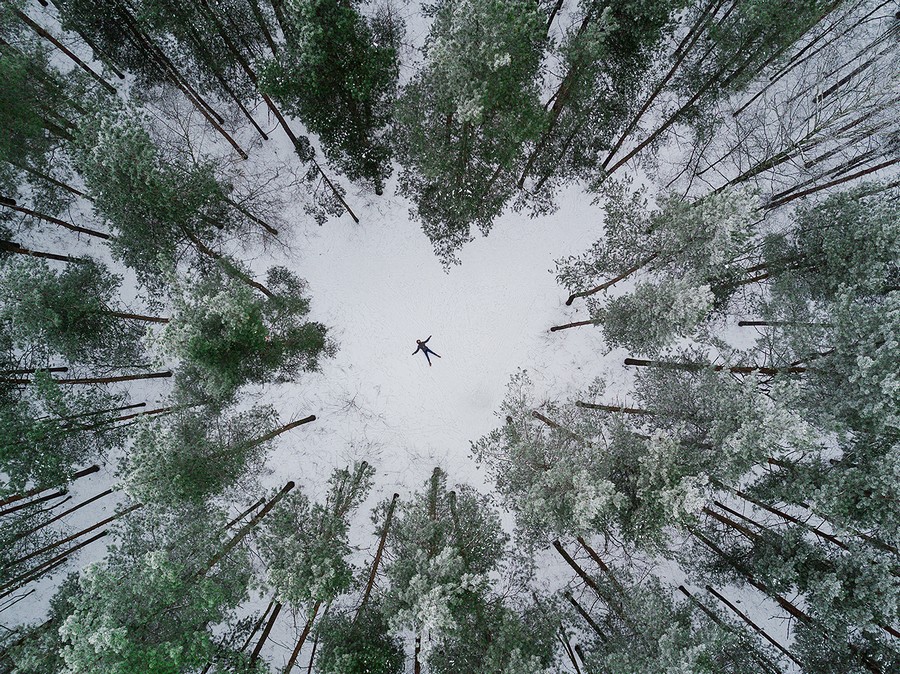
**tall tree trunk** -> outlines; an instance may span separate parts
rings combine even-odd
[[[598,319],[591,319],[589,320],[579,321],[561,325],[554,326],[549,329],[550,332],[555,332],[567,329],[589,325],[598,325]]]
[[[575,670],[575,674],[582,674],[571,646],[563,628],[562,624],[560,624],[560,628],[557,633],[557,637],[562,644],[567,655]]]
[[[654,361],[629,357],[623,360],[626,366],[654,367],[690,371],[701,371],[707,369],[714,371],[725,371],[737,374],[752,374],[757,373],[772,376],[785,373],[798,374],[806,372],[808,368],[792,366],[775,368],[760,366],[726,366],[718,365],[712,366],[700,363],[684,363],[664,361]]]
[[[257,508],[265,503],[265,498],[261,498],[238,515],[236,517],[226,524],[223,530],[228,530],[238,522]]]
[[[769,82],[759,91],[745,103],[732,113],[735,118],[760,96],[764,94],[768,89],[797,67],[812,58],[838,39],[854,29],[886,5],[893,4],[893,0],[887,0],[874,8],[839,35],[827,41],[804,58],[799,58],[820,39],[829,33],[837,23],[832,26],[798,52],[793,58],[789,60],[781,70],[769,78]]]
[[[53,489],[56,485],[41,486],[20,494],[11,495],[0,500],[0,506],[5,506],[22,499],[29,498],[49,489]],[[83,477],[99,472],[100,468],[97,464],[78,471],[69,476],[66,483],[75,481]]]
[[[279,231],[263,220],[254,215],[242,206],[231,199],[226,197],[225,200],[232,206],[248,218],[265,229],[267,231],[274,236],[278,235]]]
[[[8,515],[28,507],[49,501],[66,495],[69,491],[65,490],[60,490],[50,494],[42,496],[27,502],[13,506],[4,510],[0,511],[0,517]]]
[[[609,596],[584,570],[568,553],[563,547],[559,540],[554,540],[553,546],[566,562],[577,574],[615,614],[627,624],[634,629],[634,625],[622,608],[621,604]]]
[[[54,178],[48,174],[37,170],[27,165],[23,162],[17,161],[13,158],[5,159],[14,167],[28,174],[36,177],[45,182],[49,183],[67,191],[76,196],[87,198],[87,196],[84,192]]]
[[[895,158],[886,160],[876,165],[857,172],[822,184],[808,189],[799,191],[778,200],[772,201],[765,206],[765,210],[771,210],[779,207],[798,199],[815,193],[859,178],[900,163],[900,156]]]
[[[67,557],[93,542],[107,535],[109,531],[103,531],[94,536],[68,549],[45,562],[13,578],[0,588],[3,592],[0,596],[1,599],[11,594],[23,586],[41,577],[60,565],[65,561]]]
[[[292,653],[284,670],[283,674],[289,674],[293,668],[305,642],[311,630],[322,601],[317,601],[315,604],[299,637],[296,645]]]
[[[82,233],[106,240],[112,239],[110,234],[87,228],[81,227],[52,216],[37,212],[27,208],[16,205],[15,200],[0,195],[0,205],[28,216],[36,218],[65,228],[78,233]]]
[[[148,379],[167,378],[173,376],[171,371],[104,377],[82,378],[70,378],[54,379],[55,384],[74,385],[98,384],[115,383]],[[34,380],[26,379],[0,379],[0,383],[26,385],[31,384]]]
[[[421,674],[421,666],[419,656],[421,649],[421,635],[417,634],[415,638],[414,655],[414,674]]]
[[[8,568],[15,565],[32,559],[58,547],[106,525],[142,507],[144,504],[134,504],[115,514],[99,522],[30,553],[5,564],[3,568]]]
[[[84,260],[66,255],[29,250],[14,242],[0,240],[0,251],[4,251],[10,253],[24,255],[37,258],[57,260],[57,261],[78,263]]]
[[[278,53],[278,47],[272,35],[268,25],[258,5],[256,0],[247,0],[249,6],[260,29],[273,56],[277,57]]]
[[[135,41],[151,58],[155,64],[171,83],[180,90],[191,103],[211,125],[243,159],[247,159],[248,155],[235,140],[220,124],[225,120],[209,106],[203,98],[197,94],[162,51],[144,34],[137,22],[123,3],[119,3],[119,11],[130,30]]]
[[[104,497],[114,492],[114,489],[107,489],[107,490],[88,499],[66,510],[52,518],[24,532],[17,534],[11,541],[16,542],[25,538],[30,535],[51,524]]]
[[[215,58],[207,47],[198,33],[193,26],[190,17],[184,17],[183,23],[196,47],[204,56],[214,77],[222,89],[237,105],[245,117],[264,140],[269,140],[269,136],[265,133],[253,117],[240,98],[226,80],[224,76],[217,67],[214,66]]]
[[[118,90],[102,77],[94,71],[64,45],[47,31],[19,10],[14,8],[13,11],[18,18],[34,32],[52,44],[63,53],[80,68],[86,72],[112,95],[116,95]]]
[[[68,367],[31,368],[6,370],[0,370],[0,375],[13,375],[34,374],[38,372],[59,373],[63,373],[68,372]]]
[[[607,405],[587,403],[579,400],[575,402],[575,406],[583,408],[606,411],[616,413],[622,413],[631,415],[646,416],[653,416],[655,413],[643,409],[620,406]]]
[[[184,228],[181,229],[186,238],[191,241],[196,248],[200,253],[217,261],[225,272],[257,290],[270,299],[275,299],[276,297],[269,289],[246,274],[229,261],[226,257],[210,248],[199,239]]]
[[[597,553],[585,540],[582,536],[578,536],[575,540],[582,546],[592,559],[609,579],[613,585],[622,597],[627,597],[628,593],[615,576],[612,571],[603,561]]]
[[[518,188],[522,189],[525,181],[539,155],[549,140],[567,103],[571,90],[580,74],[580,64],[575,63],[571,65],[556,91],[551,97],[553,104],[550,110],[550,115],[547,126],[537,144],[528,157],[522,172],[517,183]],[[573,40],[577,40],[585,31],[593,17],[593,9],[590,9],[585,15]]]
[[[533,410],[531,414],[532,417],[540,421],[552,429],[557,430],[580,442],[588,445],[592,445],[587,439],[576,433],[564,427],[558,423],[550,419],[536,410]]]
[[[601,640],[604,642],[608,641],[608,636],[604,633],[600,627],[578,602],[574,598],[569,592],[565,592],[564,595],[567,600],[584,619]]]
[[[735,605],[709,585],[706,585],[706,590],[726,606],[750,627],[754,631],[765,639],[788,658],[802,668],[804,665],[783,646],[749,618],[749,617],[739,610]]]
[[[361,602],[354,616],[353,623],[357,622],[364,609],[373,588],[378,569],[382,556],[396,504],[399,498],[399,494],[395,493],[388,508],[380,537],[379,542]]]
[[[211,569],[237,546],[259,523],[275,506],[283,497],[295,487],[294,481],[289,481],[247,524],[240,528],[236,534],[224,545],[222,549],[210,558],[200,570],[196,573],[197,579],[205,576]]]
[[[10,608],[24,600],[37,590],[33,587],[32,589],[20,596],[11,601],[8,602],[2,606],[0,606],[0,613]],[[5,656],[6,650],[0,652],[0,662]]]
[[[694,45],[703,33],[704,26],[719,10],[726,0],[712,0],[702,11],[700,15],[674,52],[675,58],[671,68],[657,85],[623,131],[619,138],[613,145],[601,166],[601,171],[605,170],[620,148],[637,126],[641,119],[680,67]]]
[[[576,298],[586,297],[605,290],[635,273],[658,257],[658,253],[654,253],[642,260],[635,265],[616,277],[597,286],[591,289],[577,292],[570,294],[565,303],[567,307],[571,305]]]
[[[107,311],[106,314],[126,320],[131,320],[155,323],[159,323],[166,324],[170,322],[169,318],[156,317],[136,314],[111,311]]]
[[[307,669],[307,674],[312,674],[317,648],[319,641],[319,633],[317,632],[314,636],[313,647],[310,656]]]
[[[251,670],[253,669],[255,664],[258,659],[264,644],[269,636],[282,607],[281,603],[276,601],[271,614],[263,632],[255,648],[251,655],[249,666]]]
[[[733,634],[742,635],[742,630],[739,630],[723,620],[715,613],[701,602],[681,584],[678,588],[691,602],[716,624],[724,630]],[[770,662],[758,654],[757,654],[754,649],[750,651],[750,656],[769,674],[781,674],[781,669],[777,667]],[[768,635],[765,635],[768,639]]]

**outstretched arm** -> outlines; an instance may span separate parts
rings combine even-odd
[[[430,334],[429,337],[421,343],[426,344],[430,340],[432,336]]]
[[[417,349],[410,355],[416,355],[421,348],[421,346],[417,346]]]

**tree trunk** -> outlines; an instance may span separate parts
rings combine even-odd
[[[22,247],[16,243],[3,240],[0,240],[0,251],[29,256],[37,258],[50,259],[70,263],[77,263],[83,260],[66,255],[29,250]]]
[[[49,175],[10,158],[5,159],[13,166],[24,172],[34,176],[44,181],[56,186],[82,198],[88,198],[85,193],[71,186],[56,179]]]
[[[243,272],[233,264],[223,255],[206,246],[203,242],[188,231],[182,228],[182,232],[187,239],[191,241],[200,253],[217,261],[221,266],[225,272],[240,280],[249,286],[254,288],[270,299],[275,299],[276,296],[266,287]]]
[[[70,548],[47,561],[28,571],[13,578],[2,587],[3,592],[0,596],[1,599],[11,594],[24,585],[38,579],[52,569],[58,567],[70,555],[93,542],[107,535],[109,531],[104,531]]]
[[[701,602],[681,584],[678,588],[690,601],[715,623],[724,630],[740,636],[743,632],[724,621],[710,609]],[[750,650],[750,656],[770,674],[781,674],[781,670],[766,659],[756,653],[755,650]],[[769,635],[765,635],[768,640]]]
[[[684,112],[691,108],[706,92],[718,82],[724,74],[728,65],[745,47],[751,38],[747,38],[737,49],[722,68],[714,74],[702,85],[698,88],[688,101],[683,104],[673,113],[654,131],[608,170],[607,175],[610,175],[649,145],[653,143],[674,124],[680,119]],[[752,61],[752,54],[725,80],[730,81]]]
[[[188,31],[194,44],[207,60],[210,70],[222,89],[237,105],[243,114],[264,140],[269,140],[268,135],[263,131],[239,97],[226,80],[218,68],[213,67],[214,57],[192,25],[190,18],[184,17],[183,22]]]
[[[640,120],[677,71],[694,45],[702,34],[707,17],[711,9],[710,21],[726,0],[717,0],[713,8],[713,1],[705,7],[692,27],[675,50],[674,55],[677,55],[670,69],[647,98],[642,106],[634,116],[610,150],[606,158],[601,165],[601,171],[604,171],[620,148],[637,126]]]
[[[133,320],[147,322],[166,324],[170,322],[169,318],[154,317],[150,316],[110,311],[106,314],[126,320]]]
[[[532,417],[540,421],[552,429],[560,431],[572,438],[587,445],[591,445],[591,443],[578,434],[562,426],[561,425],[545,416],[536,410],[533,410],[531,414]]]
[[[11,495],[0,500],[0,507],[5,506],[16,501],[36,495],[48,489],[54,488],[54,485],[48,486],[37,487],[21,494]],[[100,468],[96,464],[84,469],[80,470],[68,477],[67,483],[75,481],[81,478],[94,473],[99,472]]]
[[[7,603],[0,607],[0,613],[8,609],[22,601],[28,597],[37,590],[33,588],[22,595]],[[0,661],[4,658],[6,651],[5,649],[4,651],[0,651]]]
[[[525,181],[533,166],[539,154],[547,143],[567,103],[568,96],[575,81],[579,75],[579,64],[572,64],[556,91],[551,97],[553,104],[547,127],[526,161],[525,165],[517,183],[518,188],[522,189]],[[589,10],[585,16],[573,40],[577,40],[584,32],[593,17],[593,10]]]
[[[714,371],[726,371],[737,374],[752,374],[757,373],[772,376],[785,373],[798,374],[806,372],[808,368],[793,366],[775,368],[760,366],[727,366],[717,365],[713,366],[697,363],[683,363],[629,358],[624,359],[624,364],[628,366],[655,367],[689,371],[701,371],[707,369]]]
[[[114,492],[114,489],[107,489],[107,490],[88,499],[66,510],[54,517],[30,529],[15,536],[12,540],[13,543],[23,539],[45,527],[94,502]]]
[[[42,496],[22,504],[17,505],[2,511],[0,511],[0,517],[8,515],[33,505],[35,505],[64,496],[69,492],[66,490],[60,490],[50,494]]]
[[[259,656],[265,642],[268,638],[282,607],[281,603],[276,601],[274,607],[260,639],[251,655],[249,663],[249,668],[252,670]]]
[[[395,493],[388,508],[380,537],[379,542],[361,602],[354,616],[353,623],[357,622],[368,600],[376,578],[377,572],[382,556],[396,504],[399,498],[399,494]]]
[[[283,674],[289,674],[293,668],[304,644],[309,634],[321,604],[321,601],[317,601],[313,607],[312,611],[298,639],[298,641],[292,653],[284,670]]]
[[[105,426],[108,423],[116,423],[143,416],[165,415],[183,408],[181,407],[171,406],[169,407],[157,408],[155,409],[123,416],[112,419],[104,423]]]
[[[80,68],[90,75],[93,79],[103,86],[110,94],[117,95],[117,90],[60,42],[47,31],[18,9],[13,9],[14,14],[33,31],[41,37],[45,39],[62,52]]]
[[[575,561],[560,544],[559,540],[555,540],[552,545],[567,563],[578,575],[597,595],[601,599],[626,623],[633,629],[634,627],[630,620],[624,612],[619,602],[612,600],[600,587]]]
[[[38,372],[59,373],[64,373],[68,371],[68,367],[46,367],[48,368],[24,369],[0,370],[0,375],[15,375],[34,374]]]
[[[565,592],[564,596],[575,609],[585,620],[601,640],[604,642],[608,641],[608,637],[604,633],[599,626],[585,610],[574,598],[569,592]]]
[[[560,629],[556,636],[562,644],[566,653],[568,656],[575,670],[575,674],[581,674],[581,671],[576,659],[574,653],[561,623],[560,624]]]
[[[197,579],[205,576],[210,570],[239,544],[243,538],[247,536],[284,496],[295,487],[294,481],[289,481],[264,507],[225,544],[221,550],[208,560],[204,566],[196,573]]]
[[[603,561],[600,557],[584,539],[583,537],[579,536],[575,539],[582,546],[592,559],[609,579],[613,585],[623,598],[629,596],[625,589],[615,577],[611,570]]]
[[[776,201],[771,202],[765,206],[765,210],[771,210],[779,207],[798,199],[815,193],[856,179],[900,163],[900,158],[893,158],[876,165],[857,172],[808,189],[797,192]]]
[[[316,652],[319,641],[319,636],[318,631],[314,636],[313,645],[307,669],[307,674],[312,674],[315,657]]]
[[[753,543],[758,543],[760,539],[760,535],[746,527],[720,514],[704,505],[702,512],[730,528],[740,533],[746,538]]]
[[[99,384],[114,383],[147,379],[166,378],[173,376],[171,371],[166,371],[162,372],[104,377],[55,379],[53,381],[58,384],[73,385]],[[26,379],[0,379],[0,383],[26,385],[30,384],[34,380]]]
[[[123,510],[99,522],[37,550],[7,563],[3,568],[8,568],[34,558],[82,536],[108,524],[144,506],[141,503],[134,504]]]
[[[244,160],[249,156],[237,143],[233,137],[220,125],[223,120],[193,89],[184,79],[162,51],[144,34],[134,18],[125,6],[121,4],[119,9],[137,44],[143,47],[150,57],[155,60],[156,65],[172,84],[178,88],[210,124]]]
[[[254,215],[242,206],[231,199],[226,197],[225,200],[232,206],[248,218],[262,227],[275,237],[279,234],[278,230]]]
[[[419,659],[419,654],[421,650],[421,635],[417,634],[415,639],[414,654],[414,674],[421,674],[421,665]]]
[[[548,331],[553,332],[571,328],[584,326],[589,325],[598,325],[598,319],[591,319],[551,327]]]
[[[765,639],[788,658],[802,668],[803,664],[795,657],[790,652],[755,623],[726,598],[709,585],[706,585],[706,590],[716,598],[744,621],[748,626]]]
[[[16,205],[15,200],[0,195],[0,205],[28,216],[36,218],[65,228],[75,232],[85,234],[106,240],[113,238],[110,234],[87,228],[81,227],[52,216],[37,212],[27,208]]]
[[[550,30],[553,22],[563,4],[564,0],[557,0],[556,4],[551,11],[548,17],[544,34],[546,39],[549,35]]]
[[[579,400],[575,402],[575,406],[583,408],[606,411],[616,413],[623,413],[631,415],[649,416],[653,416],[654,413],[644,409],[607,405],[587,403]]]
[[[572,293],[565,302],[566,306],[571,306],[572,302],[577,298],[589,296],[601,291],[605,290],[628,277],[642,268],[658,257],[658,253],[654,253],[638,263],[618,276],[591,289]]]
[[[278,48],[275,42],[263,15],[258,5],[256,0],[248,0],[248,4],[261,31],[273,56],[277,56],[278,52]]]
[[[260,498],[260,499],[238,515],[227,524],[225,526],[223,530],[228,530],[235,524],[241,520],[247,515],[260,506],[265,503],[265,498]]]

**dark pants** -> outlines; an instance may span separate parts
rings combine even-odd
[[[424,346],[423,351],[428,361],[429,365],[431,365],[429,354],[436,356],[438,358],[442,357],[428,348]]]

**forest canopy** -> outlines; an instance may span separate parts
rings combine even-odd
[[[47,674],[356,674],[669,674],[890,674],[900,667],[900,7],[880,0],[3,0],[0,9],[0,622],[0,673]],[[571,373],[536,358],[494,385],[499,409],[489,410],[472,381],[472,400],[497,419],[493,429],[471,440],[466,467],[423,449],[414,488],[393,484],[398,468],[351,436],[327,467],[304,453],[356,403],[329,400],[329,377],[351,325],[331,324],[317,309],[328,285],[308,283],[296,248],[322,227],[356,233],[374,210],[404,207],[400,222],[429,246],[442,268],[465,277],[464,250],[499,224],[526,232],[525,221],[551,222],[573,194],[592,211],[590,243],[547,262],[559,292],[559,306],[533,307],[556,321],[540,338],[557,349],[585,336],[596,359]],[[480,487],[459,479],[478,470]]]

